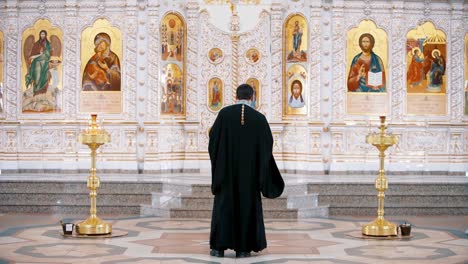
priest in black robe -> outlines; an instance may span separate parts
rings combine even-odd
[[[236,89],[237,103],[222,109],[219,113],[209,133],[209,149],[212,177],[211,192],[215,195],[212,215],[210,239],[211,256],[224,257],[224,250],[231,249],[236,250],[236,257],[249,257],[251,251],[258,252],[267,247],[263,217],[261,194],[268,198],[275,198],[281,195],[284,188],[284,182],[279,172],[272,154],[273,140],[270,128],[265,116],[251,107],[253,92],[253,88],[247,84],[242,84]]]

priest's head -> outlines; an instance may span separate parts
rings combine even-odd
[[[242,84],[237,88],[236,93],[236,99],[239,100],[252,100],[253,94],[253,88],[248,84]]]

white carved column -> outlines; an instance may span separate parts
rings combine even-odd
[[[330,67],[333,62],[333,49],[332,26],[331,22],[333,14],[330,9],[330,3],[325,3],[321,4],[315,3],[310,6],[312,19],[311,28],[311,33],[317,36],[312,36],[310,41],[311,49],[314,54],[310,56],[311,60],[311,75],[316,73],[315,81],[311,79],[311,84],[319,83],[311,86],[311,89],[317,89],[319,95],[317,105],[322,107],[314,109],[315,113],[311,111],[311,119],[323,121],[323,127],[321,131],[312,133],[311,152],[320,153],[324,171],[330,171],[331,153],[331,137],[330,124],[333,120],[331,113],[333,112],[331,96],[332,98],[332,71]],[[318,16],[318,20],[313,18]],[[317,37],[320,41],[316,41]],[[323,53],[322,50],[320,44],[323,48]],[[315,60],[319,60],[317,63]]]
[[[343,82],[345,74],[346,42],[344,39],[346,38],[346,30],[344,27],[344,4],[343,0],[333,1],[332,22],[332,50],[333,54],[332,75],[332,93],[330,98],[332,105],[332,118],[333,122],[339,122],[344,118],[345,110],[345,103],[343,91],[345,83]]]
[[[141,55],[145,55],[146,53],[143,46],[141,49],[137,45],[137,32],[138,28],[137,21],[138,13],[136,0],[127,0],[125,12],[125,23],[122,23],[125,27],[123,31],[123,46],[126,52],[124,55],[124,67],[126,73],[123,79],[125,83],[123,91],[123,112],[122,117],[126,120],[135,120],[138,114],[139,118],[143,118],[145,113],[142,111],[137,113],[136,104],[136,94],[137,84],[142,87],[138,82],[137,77],[137,52]]]
[[[62,110],[66,118],[70,120],[75,119],[78,111],[77,106],[77,95],[81,89],[81,80],[77,77],[80,76],[79,69],[78,61],[79,63],[80,38],[81,32],[78,32],[77,25],[78,18],[77,17],[76,0],[67,0],[65,6],[65,13],[66,11],[63,45],[64,45],[63,54],[64,68],[63,77],[64,79],[63,84],[63,108]]]
[[[406,95],[405,91],[406,89],[406,83],[403,76],[406,70],[405,66],[406,64],[404,56],[401,56],[402,52],[406,45],[406,31],[403,26],[404,10],[405,5],[403,1],[393,1],[393,10],[391,24],[392,22],[392,31],[390,37],[392,45],[390,45],[391,49],[389,52],[392,58],[392,65],[390,65],[390,70],[392,70],[391,110],[392,118],[395,121],[402,120],[405,113],[404,102]]]
[[[450,38],[447,42],[450,48],[450,63],[448,64],[451,80],[449,85],[446,85],[449,98],[448,101],[450,109],[450,122],[461,122],[463,117],[464,97],[464,74],[463,70],[464,60],[463,51],[465,30],[464,32],[464,27],[467,21],[463,20],[464,12],[463,1],[452,1],[452,10],[450,27]]]
[[[160,100],[159,95],[159,81],[160,41],[159,39],[160,35],[159,26],[160,28],[159,5],[159,0],[149,0],[147,8],[147,17],[146,21],[141,21],[147,25],[147,33],[146,37],[147,41],[147,62],[146,66],[143,65],[139,67],[147,68],[147,79],[146,83],[147,97],[142,99],[146,100],[146,110],[145,121],[153,121],[159,120],[160,109],[159,104]]]
[[[198,1],[190,0],[187,4],[187,30],[186,69],[186,121],[199,121],[199,114],[197,106],[198,90],[199,85],[197,76],[198,76],[199,61],[198,58],[198,41],[200,36],[199,31],[200,27],[199,20],[199,6]]]
[[[234,10],[231,17],[231,29],[232,33],[231,37],[232,43],[232,94],[231,99],[232,97],[232,102],[236,102],[236,90],[238,85],[239,59],[239,40],[240,36],[239,36],[238,32],[240,28],[240,23],[237,11]]]
[[[17,99],[20,94],[18,84],[18,69],[20,68],[18,56],[20,56],[18,47],[21,45],[17,21],[18,19],[17,0],[8,0],[6,4],[7,22],[7,32],[4,34],[6,42],[6,64],[5,85],[4,90],[5,102],[6,120],[16,120],[18,115],[17,110]]]
[[[282,37],[283,15],[283,7],[281,2],[277,0],[272,1],[271,10],[271,113],[269,117],[270,122],[277,122],[282,120],[282,100],[283,96],[282,89],[283,85],[282,72],[283,71],[282,60],[283,55],[282,48]]]
[[[186,154],[194,152],[198,149],[199,143],[198,129],[200,128],[200,123],[198,122],[200,118],[199,110],[199,105],[197,101],[199,97],[199,91],[198,87],[204,87],[204,85],[200,85],[198,81],[198,75],[200,63],[199,58],[199,53],[200,23],[199,6],[198,1],[191,0],[187,4],[187,26],[186,73],[186,120],[191,122],[184,125],[185,149]],[[191,158],[186,157],[186,160]]]
[[[321,8],[321,3],[318,1],[311,1],[310,5],[309,50],[309,88],[310,100],[309,108],[310,120],[317,121],[321,119],[320,115],[321,111],[321,102],[320,100],[322,92],[321,81],[321,60],[323,62],[321,44],[322,46],[322,41],[330,42],[330,32],[324,33],[323,35],[321,21],[326,21],[328,27],[330,21],[328,16],[327,18],[322,17]],[[330,49],[325,49],[323,54],[328,64],[331,60],[330,57]],[[329,80],[324,88],[328,92],[330,89]],[[324,34],[324,40],[321,39]]]
[[[138,171],[141,172],[144,170],[144,164],[146,145],[146,141],[145,120],[147,119],[146,115],[152,115],[146,111],[148,102],[147,100],[149,91],[148,84],[148,72],[145,66],[149,64],[147,58],[149,52],[147,39],[149,34],[147,29],[148,13],[148,7],[146,1],[142,1],[138,3],[137,23],[138,21],[137,32],[137,45],[138,49],[137,62],[137,79],[138,81],[136,95],[137,100],[136,103],[137,118],[136,143],[136,155]]]

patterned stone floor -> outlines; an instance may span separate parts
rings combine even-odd
[[[18,215],[0,215],[0,263],[158,263],[341,263],[345,264],[360,263],[468,263],[468,238],[461,229],[468,227],[467,216],[454,216],[446,217],[446,226],[441,217],[424,217],[411,219],[414,225],[411,238],[386,240],[378,239],[363,239],[359,237],[361,225],[372,220],[367,218],[333,219],[324,219],[320,218],[301,220],[265,220],[267,234],[268,248],[246,259],[236,259],[234,251],[226,251],[225,259],[208,256],[210,219],[191,219],[173,220],[150,217],[133,217],[108,220],[115,230],[128,232],[128,236],[106,239],[74,238],[64,238],[59,234],[58,216]],[[71,221],[78,222],[81,218],[75,218]]]

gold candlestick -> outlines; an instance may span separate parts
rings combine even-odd
[[[90,191],[90,216],[85,220],[76,225],[76,233],[83,235],[99,235],[110,234],[112,231],[112,224],[106,223],[97,216],[97,210],[96,206],[97,198],[97,190],[100,186],[100,180],[96,173],[96,150],[103,144],[110,142],[110,135],[104,130],[97,125],[97,114],[91,114],[91,122],[88,128],[83,131],[79,136],[79,141],[83,144],[87,145],[91,150],[91,165],[90,174],[87,179],[87,187]]]
[[[385,116],[380,116],[380,133],[372,133],[366,136],[366,143],[372,144],[379,150],[380,166],[379,174],[375,182],[375,187],[378,192],[378,209],[377,213],[378,217],[370,223],[363,225],[362,230],[362,234],[370,236],[393,236],[397,235],[397,225],[384,219],[384,206],[385,190],[388,189],[388,183],[385,175],[384,166],[385,150],[389,147],[398,143],[398,139],[397,136],[385,134]]]

